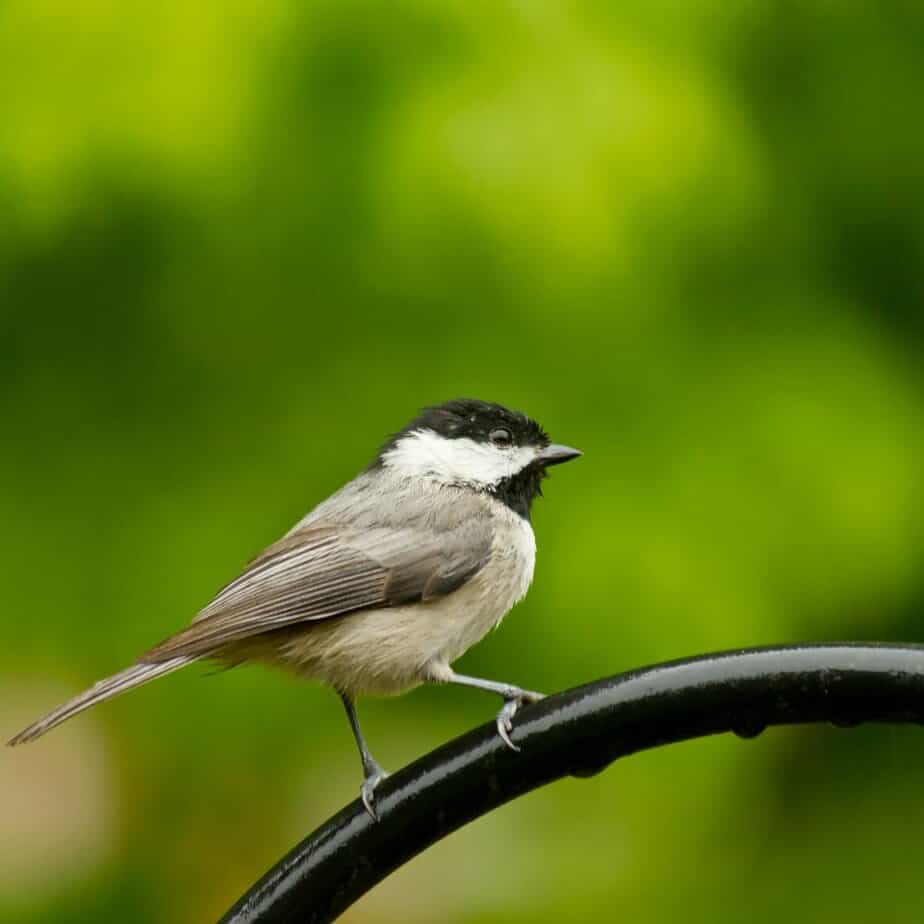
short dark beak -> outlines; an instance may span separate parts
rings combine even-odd
[[[564,463],[574,459],[582,455],[580,450],[560,444],[550,444],[538,453],[537,459],[546,467]]]

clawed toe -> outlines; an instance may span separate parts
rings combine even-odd
[[[516,752],[522,749],[512,741],[511,735],[513,728],[513,719],[521,706],[537,702],[543,698],[543,694],[532,691],[518,690],[516,694],[506,699],[504,705],[498,714],[496,721],[498,733],[508,748]]]
[[[519,752],[520,748],[514,744],[510,736],[513,727],[512,720],[519,707],[519,701],[515,699],[507,700],[497,716],[496,723],[498,733],[509,749]]]
[[[380,783],[388,777],[388,773],[376,764],[375,766],[369,769],[360,789],[361,799],[367,812],[374,821],[378,821],[379,817],[376,811],[375,804],[375,790]]]
[[[521,706],[534,703],[544,698],[543,694],[533,691],[522,689],[514,685],[457,674],[447,664],[438,664],[433,667],[432,678],[444,682],[451,682],[479,689],[499,695],[503,698],[504,704],[496,719],[496,726],[498,734],[508,748],[516,752],[521,749],[512,741],[513,720]]]

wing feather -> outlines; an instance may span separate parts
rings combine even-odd
[[[307,523],[268,548],[237,578],[224,587],[188,627],[144,654],[139,661],[153,663],[181,656],[196,657],[211,654],[229,643],[302,622],[325,619],[362,609],[440,598],[458,588],[481,569],[490,555],[490,534],[487,527],[438,531],[434,529],[383,527],[359,530],[332,525]]]

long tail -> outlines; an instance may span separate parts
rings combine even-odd
[[[16,735],[7,742],[10,747],[36,739],[61,723],[102,701],[112,698],[156,678],[172,672],[194,661],[196,657],[180,656],[158,663],[139,663],[105,679],[101,680],[85,691],[47,714]]]

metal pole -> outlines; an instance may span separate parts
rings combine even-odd
[[[223,924],[319,924],[332,921],[356,900],[402,864],[462,825],[521,795],[565,775],[590,776],[604,769],[614,760],[642,750],[726,731],[750,739],[771,725],[822,722],[851,727],[862,722],[924,723],[924,646],[846,643],[757,649],[719,653],[652,666],[599,681],[549,697],[519,712],[512,735],[521,752],[515,753],[502,743],[492,722],[455,739],[389,777],[375,792],[380,821],[374,822],[357,799],[318,828],[261,878],[222,919]]]

